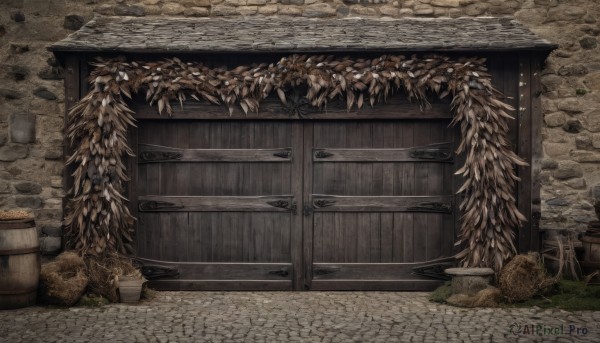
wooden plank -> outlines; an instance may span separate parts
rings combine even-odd
[[[313,149],[313,161],[316,162],[440,162],[453,163],[452,142],[445,142],[408,148],[394,149],[331,149],[317,148]]]
[[[69,110],[81,99],[80,90],[80,59],[74,55],[70,55],[66,57],[65,64],[65,78],[64,82],[65,90],[65,111],[63,119],[63,165],[67,160],[72,154],[72,150],[66,134],[69,120]],[[75,166],[72,164],[70,165],[66,165],[62,175],[63,190],[65,194],[71,194],[70,191],[72,189],[74,180],[72,175],[75,170]],[[63,209],[65,209],[69,201],[69,197],[65,196],[62,201]],[[66,215],[66,210],[62,212]]]
[[[154,163],[177,162],[290,162],[292,158],[292,148],[272,149],[180,149],[158,145],[142,144],[138,145],[139,152],[138,163]]]
[[[181,262],[160,260],[143,258],[135,258],[144,266],[152,266],[170,268],[176,269],[180,274],[179,278],[183,279],[206,280],[291,280],[292,272],[292,264],[288,263],[216,263],[194,262]],[[172,279],[172,277],[168,277],[164,280]]]
[[[519,96],[518,119],[518,155],[524,159],[530,165],[518,167],[518,173],[521,181],[517,183],[517,206],[519,210],[525,217],[528,221],[524,223],[522,227],[518,229],[518,252],[522,253],[531,250],[531,220],[532,216],[531,209],[532,196],[531,192],[532,172],[531,164],[532,144],[532,120],[531,97],[531,62],[529,54],[519,54]]]
[[[302,185],[302,191],[303,207],[298,209],[302,215],[302,243],[295,241],[294,244],[301,244],[303,257],[302,262],[302,289],[307,290],[311,289],[312,277],[312,272],[314,240],[314,214],[310,209],[307,202],[310,201],[313,190],[313,182],[314,172],[311,153],[307,153],[312,149],[314,142],[319,136],[314,136],[318,126],[311,122],[308,122],[303,124],[302,139],[303,143],[302,164],[302,175],[303,180]],[[325,231],[322,238],[325,239]]]
[[[532,205],[531,212],[531,222],[530,226],[531,236],[531,243],[530,250],[539,251],[541,247],[540,220],[541,218],[541,200],[540,196],[541,182],[539,175],[541,171],[540,166],[540,161],[543,157],[541,128],[542,124],[541,83],[541,73],[543,68],[542,64],[546,55],[536,54],[532,56],[532,63],[530,83],[531,95],[531,142],[532,146],[531,157],[531,172],[532,176],[531,185],[531,201]]]
[[[355,106],[350,112],[345,107],[331,105],[322,110],[313,108],[311,113],[301,116],[287,112],[278,99],[270,98],[262,101],[258,113],[251,112],[246,114],[236,106],[232,114],[223,106],[201,103],[191,100],[183,102],[183,110],[178,103],[172,102],[173,114],[170,118],[167,114],[159,115],[156,107],[150,107],[143,99],[139,97],[132,101],[131,108],[136,114],[136,119],[155,119],[159,120],[186,119],[207,119],[240,120],[272,119],[283,120],[312,119],[322,119],[326,120],[337,119],[419,119],[452,118],[449,103],[433,103],[430,108],[421,110],[418,104],[408,102],[405,96],[398,95],[389,98],[386,104],[378,104],[374,107],[366,106],[358,111]]]
[[[311,290],[318,291],[432,291],[444,284],[444,281],[434,280],[314,280],[312,284]]]
[[[430,228],[428,226],[427,215],[420,213],[413,214],[413,257],[415,262],[426,261],[428,232]],[[424,163],[415,163],[414,182],[415,195],[429,195],[428,187],[430,182],[429,177],[429,165]],[[439,137],[435,133],[435,125],[433,123],[429,125],[423,125],[423,123],[418,123],[415,127],[413,139],[413,144],[418,145],[427,142],[430,138],[435,140]],[[448,209],[451,210],[451,202],[447,198]]]
[[[292,160],[292,164],[289,172],[285,174],[291,184],[291,193],[297,195],[296,207],[290,219],[291,222],[289,234],[283,239],[288,248],[293,266],[293,275],[292,277],[294,290],[302,290],[305,282],[303,271],[303,244],[308,244],[303,242],[303,223],[304,189],[304,172],[303,167],[304,157],[303,153],[304,135],[304,128],[302,123],[293,123],[291,129],[291,143],[293,151],[296,155]]]
[[[149,281],[148,286],[153,289],[160,291],[288,291],[292,290],[292,282],[288,280],[202,280],[198,280],[181,279],[177,280],[169,280]]]
[[[361,211],[402,212],[422,212],[451,213],[452,209],[452,195],[440,196],[342,196],[314,194],[312,201],[314,211],[323,212],[334,212],[339,211],[352,212]]]
[[[424,264],[422,263],[315,263],[313,266],[313,280],[377,280],[381,281],[390,280],[432,280],[429,277],[413,274],[412,269]]]
[[[253,196],[155,196],[150,195],[138,197],[139,209],[142,212],[157,212],[155,211],[167,212],[225,211],[250,211],[273,212],[290,212],[294,199],[293,195]]]

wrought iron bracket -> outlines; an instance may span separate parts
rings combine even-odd
[[[267,273],[270,275],[274,275],[282,277],[287,277],[289,274],[289,269],[284,267],[285,268],[278,269],[280,270],[270,271]]]
[[[452,205],[436,202],[425,202],[406,208],[410,211],[417,211],[443,213],[451,213],[452,211]]]
[[[292,156],[292,152],[289,150],[284,150],[286,151],[277,152],[273,154],[274,156],[282,158],[290,158]]]
[[[334,154],[324,151],[317,151],[314,156],[316,157],[314,158],[326,158],[334,155]]]
[[[315,208],[323,208],[332,206],[337,202],[334,200],[315,200],[313,203]]]
[[[186,206],[181,205],[177,205],[173,203],[161,201],[140,201],[138,207],[140,211],[145,211],[168,210],[173,210],[182,209]]]
[[[416,148],[409,151],[409,155],[411,158],[425,160],[432,160],[445,161],[450,159],[452,155],[450,151],[446,149],[434,148]]]
[[[144,151],[139,154],[139,161],[143,163],[156,162],[174,161],[181,160],[183,156],[183,154],[179,152],[163,151],[153,150],[148,151]]]

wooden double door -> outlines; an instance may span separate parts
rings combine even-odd
[[[413,273],[413,268],[426,266],[452,254],[455,237],[454,152],[455,131],[448,128],[449,119],[421,120],[141,120],[137,132],[137,155],[135,163],[133,205],[138,217],[136,237],[138,259],[158,277],[151,284],[159,289],[184,290],[425,290],[441,284],[438,279]]]

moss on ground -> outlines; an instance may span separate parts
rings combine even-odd
[[[91,295],[85,295],[78,301],[77,305],[79,306],[86,307],[101,307],[108,304],[109,300],[101,296]]]
[[[535,297],[526,301],[513,303],[512,304],[506,303],[500,305],[504,307],[513,307],[524,308],[536,306],[542,308],[559,308],[564,310],[573,311],[587,310],[600,311],[600,286],[587,285],[583,282],[579,281],[562,280],[551,289],[546,295]],[[447,298],[452,294],[450,282],[447,282],[429,294],[429,300],[438,303],[446,303]]]
[[[439,287],[430,294],[429,299],[430,301],[440,303],[446,303],[446,299],[452,294],[451,283],[452,282],[448,281],[441,286]]]
[[[546,296],[539,296],[523,302],[511,304],[508,306],[519,307],[528,307],[537,306],[541,308],[558,308],[571,311],[586,310],[600,311],[600,286],[593,286],[587,285],[583,282],[579,281],[561,280]]]

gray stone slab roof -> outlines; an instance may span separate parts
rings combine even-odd
[[[61,52],[166,52],[177,53],[230,52],[309,52],[360,51],[459,51],[550,50],[556,47],[552,43],[538,37],[514,19],[505,17],[451,18],[407,18],[397,19],[375,18],[318,19],[283,17],[191,18],[161,17],[109,17],[99,16],[90,21],[78,31],[49,47],[50,51]]]

